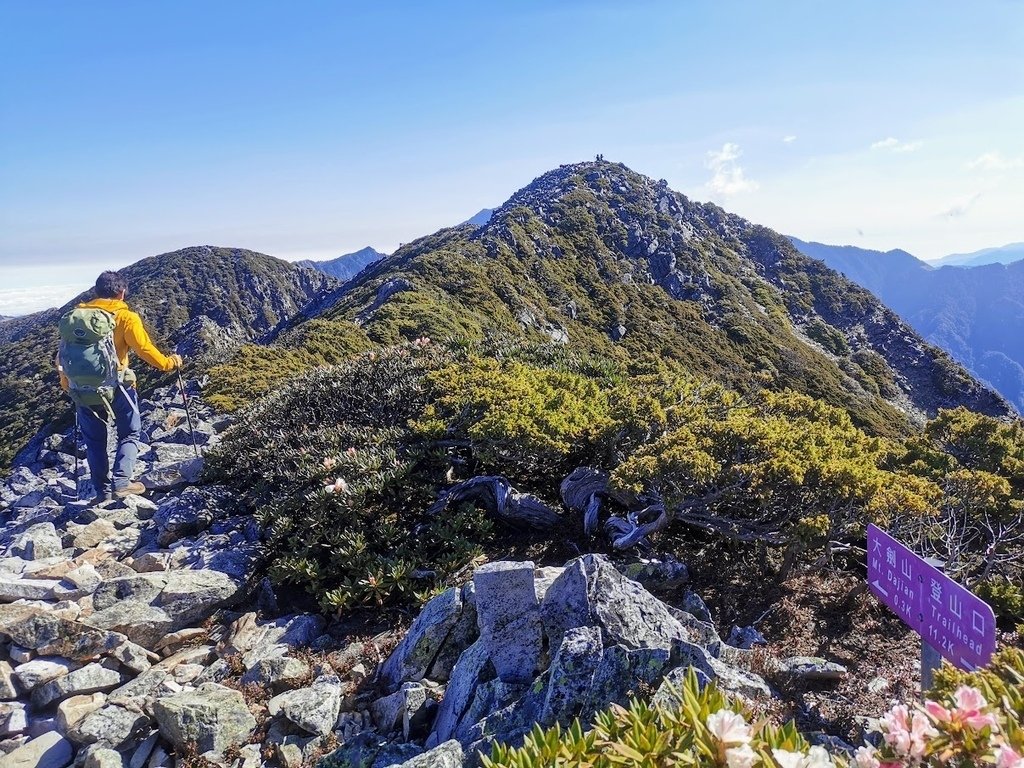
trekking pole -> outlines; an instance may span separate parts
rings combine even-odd
[[[80,468],[79,447],[80,430],[78,412],[76,406],[75,411],[75,423],[73,435],[73,449],[75,460],[75,468],[74,475],[76,490],[76,500],[81,501],[79,472]]]
[[[200,456],[189,407],[189,401],[185,390],[184,383],[181,373],[180,368],[176,369],[180,392],[183,399],[183,403],[194,449],[196,457]]]

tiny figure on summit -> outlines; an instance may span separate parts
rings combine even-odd
[[[59,324],[60,342],[56,360],[62,386],[76,405],[76,422],[82,433],[86,447],[87,460],[96,494],[94,503],[146,492],[146,487],[132,478],[140,446],[141,424],[135,374],[129,366],[129,349],[150,365],[167,373],[181,367],[183,358],[175,353],[165,357],[152,343],[139,315],[126,305],[127,280],[115,271],[104,271],[95,281],[95,299],[80,304],[62,317]],[[117,445],[112,474],[107,445],[108,425],[112,419],[116,425]]]

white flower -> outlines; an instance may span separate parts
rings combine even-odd
[[[772,754],[780,768],[834,768],[834,764],[826,750],[819,746],[812,746],[807,754],[778,749],[773,749]]]
[[[745,745],[749,742],[751,730],[742,715],[726,709],[721,709],[717,712],[708,716],[706,723],[708,730],[722,743],[728,745],[732,744]]]
[[[725,757],[728,768],[750,768],[759,762],[760,758],[751,748],[748,744],[741,745],[743,746],[726,749],[725,753]]]
[[[781,768],[802,768],[806,765],[804,757],[802,754],[779,749],[773,749],[772,754],[775,760]]]
[[[333,484],[324,485],[324,493],[343,493],[347,492],[348,488],[346,481],[342,478],[338,477]]]

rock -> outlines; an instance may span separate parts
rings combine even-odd
[[[196,457],[151,470],[142,475],[139,479],[149,490],[168,491],[186,485],[193,485],[198,481],[203,469],[204,462],[202,457]]]
[[[108,697],[102,693],[95,693],[87,695],[73,696],[59,703],[57,709],[57,728],[60,733],[66,735],[80,721],[88,715],[104,706]]]
[[[154,712],[161,734],[179,750],[194,742],[199,752],[213,751],[221,755],[227,748],[244,743],[256,726],[256,722],[250,713],[240,693],[215,683],[207,683],[194,690],[158,700],[154,706]]]
[[[651,558],[643,559],[625,566],[622,570],[623,575],[639,583],[649,591],[662,593],[675,591],[685,585],[689,580],[689,571],[685,564],[675,559],[670,554],[661,558]]]
[[[14,681],[13,669],[8,661],[4,660],[0,660],[0,700],[7,701],[16,699],[19,694]]]
[[[212,523],[215,517],[215,509],[211,508],[209,499],[202,489],[194,487],[184,490],[180,495],[166,499],[160,505],[154,517],[158,530],[157,543],[163,548],[184,537],[193,536],[206,530]]]
[[[479,638],[459,658],[454,668],[439,709],[432,735],[426,746],[434,746],[451,738],[476,689],[483,671],[488,661],[487,645]]]
[[[128,768],[143,768],[157,745],[159,734],[158,732],[152,732],[146,739],[141,742],[137,748],[133,751],[130,759]]]
[[[481,641],[486,645],[490,659],[500,680],[511,683],[528,682],[534,678],[543,644],[541,617],[534,584],[535,565],[531,562],[517,562],[503,561],[486,564],[477,569],[473,577],[477,606],[477,619]]]
[[[273,717],[279,714],[309,733],[325,736],[333,731],[340,710],[342,690],[340,679],[334,675],[323,675],[315,680],[311,687],[286,692],[272,698],[267,704],[268,710]]]
[[[53,557],[57,557],[63,555],[63,546],[52,522],[47,522],[33,525],[15,537],[8,549],[7,555],[19,557],[25,560],[38,560]]]
[[[5,635],[18,645],[32,649],[44,655],[55,655],[74,660],[86,660],[98,657],[111,650],[123,641],[123,637],[109,632],[99,631],[32,606],[15,604],[0,605],[0,634]],[[11,659],[17,658],[12,654]]]
[[[126,600],[94,613],[83,620],[87,625],[100,629],[110,630],[126,636],[131,641],[145,648],[151,647],[158,643],[173,626],[174,622],[162,609],[132,600]]]
[[[767,645],[767,641],[761,632],[752,626],[740,627],[734,624],[726,641],[726,643],[731,646],[743,649],[749,649],[756,645]]]
[[[64,675],[76,669],[80,668],[81,664],[59,657],[41,657],[19,665],[13,670],[13,674],[18,683],[24,691],[29,692],[39,685]]]
[[[426,752],[400,764],[395,768],[463,768],[463,750],[461,744],[455,740],[449,740]]]
[[[112,690],[121,684],[122,678],[120,674],[97,663],[91,663],[86,666],[50,681],[36,688],[32,693],[33,704],[39,708],[44,708],[69,696],[108,691]]]
[[[0,575],[0,603],[8,603],[20,600],[49,600],[54,598],[54,589],[59,582],[54,581],[23,578],[5,578]]]
[[[12,662],[19,663],[25,663],[33,659],[34,655],[33,651],[16,644],[10,646],[8,654]]]
[[[152,665],[149,655],[145,648],[127,640],[118,646],[111,652],[110,656],[120,662],[122,666],[137,674],[141,674],[150,669]]]
[[[119,531],[112,522],[104,519],[98,519],[83,526],[76,526],[72,545],[77,549],[84,550],[98,547],[108,539],[116,537]]]
[[[297,659],[289,657],[274,657],[260,660],[241,677],[242,684],[257,684],[279,693],[286,688],[294,687],[310,676],[310,669],[308,665]]]
[[[154,650],[169,655],[175,653],[183,647],[200,639],[206,639],[209,634],[209,630],[199,627],[192,627],[181,630],[166,635],[155,645]]]
[[[133,558],[131,566],[137,573],[145,573],[162,572],[168,570],[168,565],[170,558],[170,552],[159,551],[157,552],[147,552]]]
[[[688,638],[687,632],[672,615],[667,606],[635,582],[623,577],[603,555],[587,555],[570,562],[547,591],[541,609],[545,631],[551,647],[558,648],[565,632],[572,627],[599,626],[602,630],[602,639],[605,646],[620,645],[628,649],[651,648],[671,649],[673,641]]]
[[[819,657],[798,656],[785,659],[780,662],[780,671],[806,681],[838,681],[844,679],[848,673],[847,668],[837,663]]]
[[[150,719],[143,714],[132,712],[118,706],[108,705],[91,712],[69,729],[67,736],[72,742],[80,744],[96,744],[118,750],[133,746],[138,739],[146,730],[150,724]]]
[[[557,722],[566,725],[574,718],[582,714],[598,666],[602,660],[603,648],[600,629],[596,627],[578,627],[567,630],[552,662],[546,696],[540,719],[546,726]]]
[[[102,581],[102,577],[98,573],[93,565],[85,563],[64,575],[63,579],[74,586],[79,592],[79,596],[83,596],[86,594],[92,594]]]
[[[109,748],[102,747],[94,749],[90,749],[82,764],[82,768],[123,768],[123,758],[118,752]]]
[[[25,705],[18,702],[7,702],[0,705],[0,738],[7,738],[24,733],[29,727]]]
[[[380,672],[380,679],[385,690],[393,691],[404,681],[422,680],[463,612],[462,593],[458,588],[452,588],[433,598],[425,604],[405,636],[383,665]]]
[[[174,685],[170,673],[165,670],[154,668],[142,674],[111,692],[107,699],[107,703],[124,707],[132,711],[143,711],[159,697],[180,692],[180,686]]]
[[[713,625],[713,618],[702,598],[693,591],[687,590],[684,594],[680,606],[682,610],[690,614],[699,620]]]
[[[48,733],[33,739],[4,756],[0,758],[0,768],[64,768],[72,762],[73,754],[72,744],[66,739],[56,733]]]
[[[175,682],[182,685],[186,685],[194,681],[204,672],[205,668],[203,665],[195,664],[180,664],[173,669],[172,676]]]
[[[370,706],[370,711],[379,731],[384,734],[388,734],[399,728],[403,728],[403,734],[407,739],[410,718],[426,703],[426,690],[422,684],[415,682],[409,682],[402,685],[400,689],[394,693],[376,700]]]

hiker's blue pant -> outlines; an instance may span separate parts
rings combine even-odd
[[[97,496],[109,494],[114,490],[124,488],[131,482],[140,446],[141,420],[137,399],[137,393],[134,387],[122,385],[117,388],[112,404],[117,434],[117,446],[112,476],[110,468],[107,440],[108,436],[108,424],[103,413],[84,407],[77,407],[78,420],[86,447],[87,460]]]

